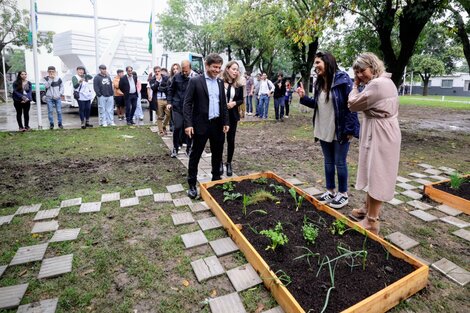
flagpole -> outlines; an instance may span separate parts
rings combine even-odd
[[[8,99],[7,80],[6,82],[7,76],[5,62],[5,52],[4,54],[5,47],[3,48],[1,52],[2,58],[2,64],[4,76],[3,75],[4,84],[5,102],[6,103],[8,104]]]
[[[38,67],[37,44],[37,32],[36,15],[35,0],[30,0],[30,14],[31,22],[32,30],[31,28],[32,33],[33,53],[34,68],[35,84],[36,105],[37,109],[38,129],[41,130],[42,128],[41,102],[40,86],[39,71]]]
[[[156,65],[157,65],[157,51],[156,46],[157,38],[155,22],[155,15],[156,17],[155,8],[155,0],[152,0],[152,44],[152,67]]]

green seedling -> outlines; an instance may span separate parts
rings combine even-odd
[[[260,210],[254,210],[249,213],[248,214],[247,216],[251,215],[253,213],[257,213],[263,215],[267,215],[268,213],[264,210],[258,209]]]
[[[225,191],[230,192],[234,190],[235,188],[235,186],[232,181],[227,181],[229,182],[225,182],[223,185],[219,185],[215,188],[221,189]]]
[[[269,200],[274,202],[280,200],[270,192],[265,190],[258,190],[254,192],[249,196],[250,199],[248,204],[247,205],[255,204]]]
[[[302,258],[306,258],[309,265],[311,268],[310,258],[319,256],[321,254],[317,253],[313,253],[309,248],[302,246],[297,246],[297,248],[303,249],[307,251],[306,253],[295,258],[293,260],[301,259]]]
[[[304,223],[302,227],[303,235],[304,239],[309,243],[313,245],[314,244],[317,237],[318,237],[319,229],[312,223],[308,222],[308,220],[306,216],[304,218]]]
[[[304,197],[300,195],[297,195],[295,188],[291,187],[293,188],[289,189],[289,192],[293,198],[296,204],[296,211],[298,211],[302,204],[304,199]]]
[[[269,238],[271,241],[271,245],[266,246],[266,250],[272,249],[273,251],[280,245],[284,245],[288,243],[288,238],[283,232],[282,233],[283,229],[281,222],[278,222],[275,227],[274,229],[263,230],[259,232],[260,234],[265,236]]]
[[[286,274],[283,270],[279,270],[275,272],[275,273],[282,285],[286,287],[287,286],[292,282],[292,280],[290,276]],[[280,274],[282,275],[279,275]]]
[[[273,188],[275,193],[279,194],[280,193],[285,193],[285,188],[283,186],[272,184],[270,184],[269,187]]]
[[[246,207],[248,206],[250,201],[250,197],[244,194],[243,197],[242,203],[243,203],[242,212],[246,217],[247,211]]]
[[[253,183],[262,185],[266,185],[268,183],[268,179],[264,177],[260,177],[260,178],[252,180]]]
[[[336,234],[343,236],[342,235],[350,228],[347,228],[347,225],[344,219],[336,219],[332,224],[330,228],[330,230],[333,235]]]
[[[238,193],[223,192],[224,197],[223,202],[230,201],[234,201],[242,197],[242,194]]]
[[[456,190],[460,189],[461,185],[466,181],[466,178],[465,177],[458,174],[459,173],[455,173],[450,176],[450,186],[451,188]]]

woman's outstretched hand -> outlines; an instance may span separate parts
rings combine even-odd
[[[300,81],[300,87],[297,88],[296,91],[298,93],[300,98],[304,97],[305,95],[305,91],[303,85],[302,81],[301,83]]]

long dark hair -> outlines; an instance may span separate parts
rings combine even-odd
[[[327,52],[318,52],[315,54],[315,58],[320,58],[324,62],[325,68],[325,76],[320,76],[318,75],[316,80],[315,87],[315,92],[319,92],[326,86],[326,100],[329,101],[329,95],[335,74],[338,69],[338,66],[335,57],[331,53]]]
[[[19,71],[17,74],[16,81],[15,79],[16,87],[16,91],[21,92],[23,92],[23,84],[21,76],[22,73],[26,73],[26,71]]]

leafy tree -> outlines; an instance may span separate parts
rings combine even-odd
[[[17,50],[13,50],[13,52],[5,56],[5,59],[6,65],[9,69],[8,68],[7,72],[12,73],[14,73],[25,69],[25,55],[24,50],[15,49]]]
[[[416,55],[412,57],[413,70],[418,74],[419,74],[423,82],[424,87],[423,90],[423,96],[428,96],[428,87],[429,81],[432,76],[439,75],[443,74],[445,72],[444,63],[440,60],[435,57],[428,55]]]
[[[462,44],[463,48],[464,55],[468,65],[470,65],[470,40],[469,36],[470,32],[470,22],[468,17],[470,17],[470,0],[459,0],[458,3],[452,3],[447,7],[452,13],[454,19],[455,25],[455,31],[457,36]],[[468,15],[466,24],[460,12],[463,12],[462,7]]]

